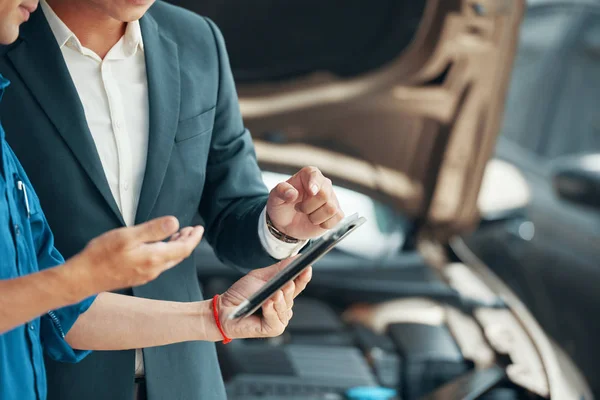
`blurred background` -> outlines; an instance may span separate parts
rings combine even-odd
[[[265,341],[243,341],[218,348],[230,398],[279,398],[320,399],[353,398],[452,399],[591,398],[600,395],[600,172],[600,4],[595,0],[455,0],[237,1],[233,0],[203,1],[170,1],[215,20],[225,38],[246,124],[253,134],[267,185],[272,187],[301,165],[316,165],[333,178],[343,210],[362,213],[370,222],[316,265],[313,284],[298,303],[289,331],[281,338]],[[199,278],[207,297],[228,287],[240,273],[221,264],[206,244],[199,251]]]

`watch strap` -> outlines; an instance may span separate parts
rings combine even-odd
[[[286,243],[295,244],[301,242],[301,240],[287,235],[275,227],[267,211],[266,215],[266,219],[267,227],[270,233],[277,239],[281,241]]]

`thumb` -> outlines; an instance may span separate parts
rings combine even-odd
[[[131,230],[132,235],[136,238],[138,242],[146,243],[151,242],[157,242],[165,239],[176,233],[179,228],[179,222],[176,217],[169,216],[153,219],[152,220],[134,227]]]
[[[282,182],[277,185],[271,192],[269,198],[273,206],[278,206],[286,203],[290,203],[296,201],[299,195],[298,191],[291,184],[286,182]]]
[[[267,281],[276,275],[288,266],[292,262],[300,256],[299,255],[283,260],[270,266],[254,270],[250,272],[253,276],[262,280]]]

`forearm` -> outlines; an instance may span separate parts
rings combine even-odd
[[[0,281],[0,334],[10,330],[50,311],[76,303],[93,294],[82,283],[82,278],[78,268],[73,268],[77,260],[72,260],[62,265],[36,273],[13,279]]]
[[[65,338],[72,348],[90,350],[118,350],[158,346],[187,341],[201,340],[208,341],[216,341],[222,339],[214,322],[210,301],[189,303],[171,302],[146,299],[109,293],[102,293],[97,298],[89,310],[80,316]]]

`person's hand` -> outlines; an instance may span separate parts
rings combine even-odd
[[[338,200],[333,190],[331,180],[323,176],[319,169],[312,167],[305,167],[285,182],[280,183],[271,191],[267,204],[267,213],[273,224],[278,230],[291,237],[302,240],[310,239],[320,236],[326,231],[335,227],[343,218],[344,214],[340,208]]]
[[[235,310],[237,306],[252,295],[281,270],[290,263],[292,258],[262,269],[253,270],[230,287],[226,292],[219,296],[218,303],[219,315],[224,332],[230,339],[241,338],[258,338],[279,336],[283,333],[293,315],[294,298],[304,290],[312,276],[312,268],[308,267],[293,281],[289,283],[280,290],[270,299],[265,302],[262,307],[262,316],[252,315],[248,317],[234,320],[228,318]]]
[[[74,257],[75,262],[70,264],[78,271],[81,284],[86,285],[90,293],[96,293],[141,285],[153,280],[166,270],[178,264],[190,255],[201,239],[204,231],[202,227],[187,227],[178,232],[179,228],[178,220],[173,217],[163,217],[132,227],[112,230],[92,240],[81,253]],[[171,237],[169,242],[162,241]]]

